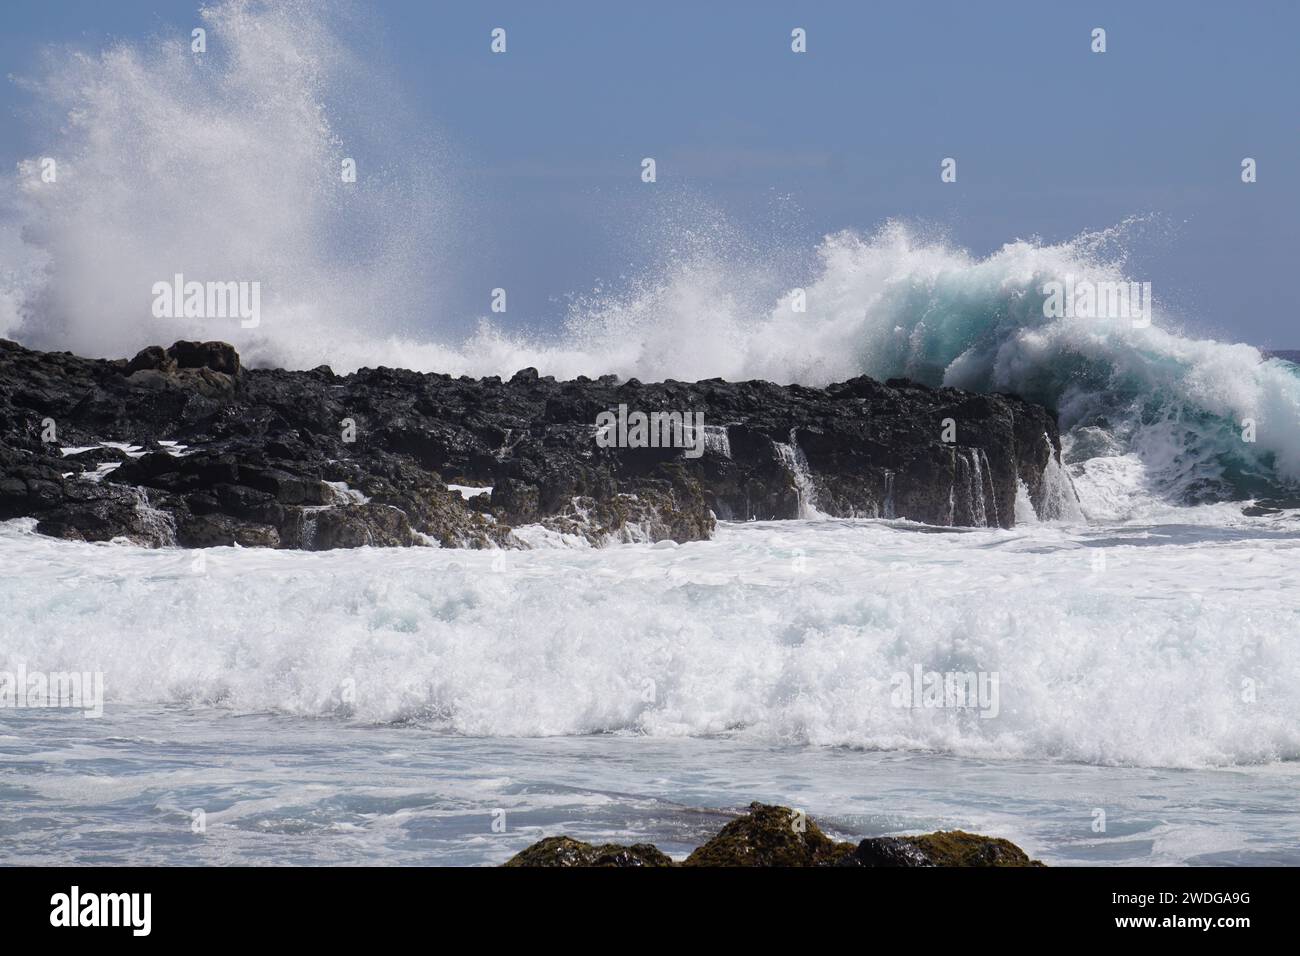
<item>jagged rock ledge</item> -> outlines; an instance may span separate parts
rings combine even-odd
[[[708,539],[716,520],[783,519],[810,515],[907,518],[934,525],[1011,527],[1026,499],[1040,516],[1051,516],[1060,487],[1060,450],[1055,414],[1018,398],[859,377],[821,389],[760,382],[620,382],[613,376],[560,382],[525,368],[507,381],[378,368],[339,377],[326,366],[307,371],[244,368],[232,345],[210,342],[146,348],[130,360],[98,360],[32,350],[0,339],[0,520],[33,517],[41,534],[91,541],[125,538],[144,545],[289,547],[315,550],[361,546],[521,547],[520,526],[579,536],[589,542]],[[632,411],[702,414],[706,432],[698,458],[673,447],[599,447],[596,417],[621,405]]]
[[[509,867],[771,867],[1043,867],[1010,841],[957,831],[937,832],[920,836],[871,838],[855,843],[834,841],[813,821],[786,807],[754,803],[749,806],[747,813],[726,824],[721,831],[678,864],[652,844],[618,845],[594,845],[563,836],[546,838],[522,850],[503,865]]]

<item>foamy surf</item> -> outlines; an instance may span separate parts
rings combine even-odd
[[[620,732],[655,737],[737,736],[740,740],[1120,765],[1196,767],[1259,764],[1300,758],[1300,661],[1290,643],[1300,619],[1293,587],[1300,530],[1293,519],[1236,529],[1156,523],[1080,531],[1046,525],[1006,531],[939,532],[901,522],[808,521],[723,525],[715,540],[665,549],[639,545],[512,552],[368,549],[321,553],[228,549],[190,552],[87,545],[43,539],[10,523],[0,543],[6,562],[23,569],[0,582],[0,668],[103,670],[107,706],[175,703],[369,722],[417,721],[433,729],[469,736],[546,736]],[[997,673],[1000,697],[994,719],[973,710],[898,706],[894,681],[918,667],[925,671]]]

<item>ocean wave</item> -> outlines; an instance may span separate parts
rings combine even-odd
[[[316,553],[220,548],[196,553],[53,541],[11,524],[0,528],[0,548],[15,573],[0,577],[0,670],[103,671],[107,704],[168,704],[372,722],[412,721],[455,734],[506,737],[629,733],[658,737],[733,735],[756,741],[1147,766],[1224,766],[1300,759],[1300,663],[1292,639],[1300,622],[1294,596],[1278,582],[1293,579],[1299,538],[1295,524],[1225,530],[1213,514],[1210,526],[1115,526],[1104,532],[1040,525],[1014,530],[938,533],[902,522],[800,521],[723,525],[716,540],[675,547],[624,545],[597,551],[566,549],[486,553],[409,548]],[[898,705],[896,677],[922,672],[997,674],[996,710]]]

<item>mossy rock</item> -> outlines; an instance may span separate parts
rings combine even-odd
[[[870,838],[856,844],[832,840],[811,819],[788,807],[753,802],[747,813],[727,823],[722,830],[678,865],[653,845],[590,844],[563,836],[545,838],[515,855],[504,865],[518,867],[633,867],[637,866],[750,867],[862,866],[867,867],[1042,867],[1011,841],[954,830],[917,836]]]
[[[812,820],[788,807],[768,805],[751,803],[748,814],[730,822],[714,837],[694,851],[684,862],[685,866],[736,867],[798,867],[832,865],[856,849],[853,843],[839,843],[826,836]]]
[[[836,865],[879,867],[1021,867],[1044,866],[1041,862],[1030,859],[1019,847],[1007,840],[954,830],[937,832],[920,836],[864,839],[852,853],[838,860]]]
[[[595,845],[563,836],[546,838],[526,848],[503,865],[510,867],[662,867],[674,865],[672,859],[649,843],[629,846],[614,844]]]

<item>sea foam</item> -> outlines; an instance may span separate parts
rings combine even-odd
[[[1151,766],[1220,766],[1300,759],[1300,660],[1294,641],[1300,621],[1294,586],[1300,527],[1249,521],[1233,532],[1216,513],[1205,528],[1116,525],[1104,532],[1036,525],[1017,530],[928,533],[905,522],[795,521],[721,526],[716,540],[666,549],[642,545],[488,553],[431,549],[369,549],[318,553],[222,548],[193,552],[60,542],[30,533],[30,521],[0,526],[0,551],[10,572],[0,577],[0,670],[94,670],[104,672],[106,705],[175,703],[371,722],[415,721],[449,733],[489,736],[547,736],[618,732],[663,737],[729,734],[756,741]],[[895,676],[922,671],[998,674],[1000,701],[995,719],[962,709],[899,708],[891,696]]]

